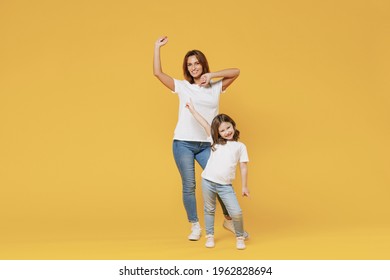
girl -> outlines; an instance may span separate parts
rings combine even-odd
[[[202,188],[204,203],[204,209],[206,228],[206,247],[211,248],[215,246],[214,237],[214,223],[216,196],[219,195],[226,207],[233,221],[236,235],[236,245],[237,249],[245,249],[245,238],[244,234],[242,212],[232,186],[233,179],[234,181],[237,164],[239,161],[242,180],[242,195],[249,197],[249,190],[247,184],[247,162],[249,161],[246,146],[242,143],[238,141],[240,132],[236,128],[236,123],[228,116],[224,114],[220,114],[215,117],[210,125],[195,109],[191,101],[185,104],[189,110],[197,121],[201,124],[209,137],[212,137],[211,155],[202,174]]]
[[[235,80],[239,76],[240,70],[236,68],[232,68],[214,72],[210,72],[208,63],[206,57],[201,51],[195,50],[189,51],[185,56],[183,62],[183,70],[185,80],[177,80],[163,72],[160,59],[160,48],[168,43],[168,38],[165,36],[160,38],[155,42],[153,66],[154,74],[166,87],[179,96],[179,115],[178,120],[174,134],[173,149],[174,158],[182,179],[182,185],[183,201],[187,214],[188,221],[192,224],[189,240],[199,240],[201,235],[201,229],[198,221],[195,192],[195,159],[204,169],[210,154],[210,143],[204,130],[192,117],[190,113],[185,108],[185,102],[191,98],[197,106],[200,113],[210,122],[218,113],[219,101],[220,94],[228,88]],[[224,227],[234,232],[234,227],[228,212],[221,202],[222,209],[225,216]],[[217,82],[211,82],[212,78],[220,78]]]

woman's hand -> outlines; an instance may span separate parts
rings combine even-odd
[[[163,45],[167,44],[168,40],[168,37],[166,36],[165,36],[158,38],[159,39],[155,42],[155,46],[158,47],[165,46]]]
[[[211,73],[207,73],[203,74],[200,78],[200,86],[208,86],[210,82],[212,77],[211,78]]]

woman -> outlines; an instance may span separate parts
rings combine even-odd
[[[232,68],[210,73],[208,62],[204,54],[198,50],[189,51],[185,56],[183,62],[184,81],[175,79],[163,72],[161,64],[160,53],[160,48],[168,43],[168,38],[165,36],[160,38],[155,42],[153,68],[155,76],[167,87],[179,96],[179,115],[174,134],[173,148],[174,158],[182,179],[182,185],[183,201],[187,214],[188,221],[191,223],[191,232],[187,239],[194,241],[200,239],[201,233],[197,212],[195,190],[196,186],[195,181],[195,159],[204,170],[210,155],[210,140],[202,127],[185,107],[187,102],[191,100],[196,107],[199,113],[210,123],[214,117],[218,114],[220,94],[230,86],[240,74],[240,70],[236,68]],[[226,208],[218,196],[220,202],[225,216],[224,227],[234,233],[234,226]],[[221,78],[217,81],[211,81],[215,78]]]

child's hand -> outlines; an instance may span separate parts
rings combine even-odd
[[[247,187],[243,187],[242,190],[242,196],[244,197],[246,197],[244,196],[249,197],[249,189]]]
[[[185,107],[190,110],[191,113],[195,111],[195,109],[191,99],[186,103],[186,106]]]

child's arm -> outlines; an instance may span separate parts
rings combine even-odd
[[[247,185],[248,170],[247,163],[248,162],[240,162],[241,181],[242,183],[242,196],[246,196],[249,197],[249,189]]]
[[[203,116],[198,113],[195,109],[191,100],[190,101],[186,103],[186,108],[191,112],[194,117],[200,124],[205,130],[207,134],[207,136],[210,136],[211,134],[211,127],[209,123],[203,118]]]

